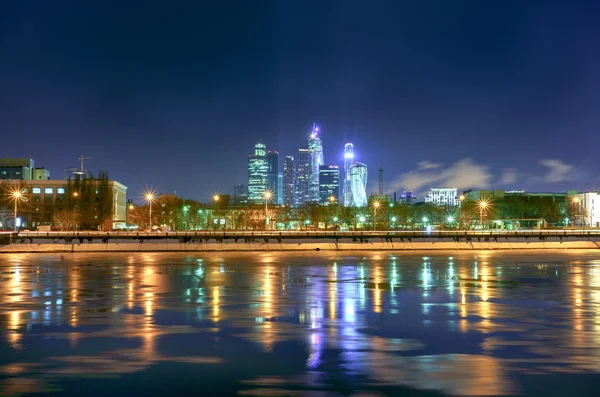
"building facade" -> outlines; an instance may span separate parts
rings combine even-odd
[[[309,196],[308,200],[311,202],[319,202],[319,178],[320,166],[324,164],[323,149],[321,140],[319,136],[319,127],[313,124],[313,128],[309,137],[308,145],[309,157],[309,167],[308,171],[309,175]]]
[[[296,169],[294,160],[294,156],[286,156],[284,161],[283,184],[284,189],[283,194],[284,199],[283,204],[287,207],[296,207]]]
[[[278,204],[279,202],[279,153],[274,150],[268,150],[266,155],[268,167],[267,182],[267,189],[272,193],[271,203]]]
[[[352,194],[353,202],[353,206],[360,207],[367,206],[368,203],[366,191],[367,183],[367,167],[364,163],[355,162],[350,168],[350,179]]]
[[[298,155],[298,159],[296,163],[296,192],[295,197],[296,203],[296,207],[302,206],[310,201],[309,196],[309,181],[310,177],[309,172],[309,162],[310,158],[308,149],[300,148]]]
[[[248,189],[247,185],[244,184],[234,185],[233,197],[233,201],[234,205],[243,206],[247,205],[248,203]]]
[[[600,227],[600,195],[596,192],[584,192],[571,197],[571,201],[575,196],[576,198],[574,205],[574,215],[573,224],[577,225],[593,227]]]
[[[400,202],[403,203],[407,204],[409,206],[414,205],[417,201],[417,197],[413,192],[409,191],[407,192],[405,191],[400,197]]]
[[[268,187],[268,182],[269,166],[267,156],[266,145],[259,143],[255,145],[254,154],[249,156],[248,161],[248,203],[263,203],[263,196]]]
[[[424,201],[427,203],[432,203],[439,206],[444,206],[453,207],[460,206],[460,200],[458,194],[458,190],[455,188],[432,188],[429,192]]]
[[[0,179],[5,180],[29,180],[33,179],[33,172],[35,163],[33,159],[27,158],[0,158]]]
[[[56,216],[67,211],[74,228],[77,221],[87,217],[96,218],[108,215],[109,228],[117,229],[125,226],[127,203],[127,187],[116,181],[107,181],[105,186],[108,191],[102,191],[103,187],[101,181],[97,180],[92,181],[84,191],[77,182],[70,180],[7,180],[2,183],[1,190],[9,190],[20,189],[24,197],[18,204],[18,216],[22,228],[35,228],[42,225],[51,225],[56,228]],[[86,202],[88,206],[85,211],[80,208],[85,208]]]
[[[343,193],[343,205],[347,207],[353,205],[352,192],[351,185],[350,172],[350,168],[354,161],[353,144],[351,143],[346,143],[344,149],[344,170]]]
[[[334,203],[339,202],[339,167],[336,165],[321,165],[319,173],[319,203],[323,205],[330,205],[332,198]]]

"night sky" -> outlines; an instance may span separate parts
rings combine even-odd
[[[234,184],[247,182],[247,156],[259,140],[280,152],[281,160],[306,144],[308,130],[314,121],[321,125],[325,162],[341,165],[344,142],[353,141],[357,160],[369,165],[370,191],[376,189],[377,167],[385,167],[387,192],[413,189],[420,193],[431,187],[486,187],[535,191],[588,190],[597,188],[600,139],[600,4],[559,1],[282,1],[110,1],[100,0],[44,1],[8,0],[0,4],[0,157],[33,157],[38,165],[51,169],[53,178],[64,178],[64,168],[77,166],[80,154],[92,157],[87,168],[95,172],[105,168],[113,178],[129,186],[129,196],[135,199],[145,187],[207,201],[212,192],[231,193]]]

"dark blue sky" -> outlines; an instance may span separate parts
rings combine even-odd
[[[370,166],[370,182],[375,182],[378,165],[384,166],[389,189],[422,189],[452,185],[459,187],[523,188],[529,190],[595,189],[598,184],[600,105],[600,7],[593,2],[535,1],[486,2],[482,1],[260,1],[184,2],[79,0],[48,2],[19,0],[0,4],[0,106],[1,156],[20,157],[31,156],[61,179],[64,168],[76,166],[80,153],[94,158],[88,162],[90,170],[106,169],[130,188],[129,195],[135,198],[147,186],[207,201],[211,192],[231,192],[233,184],[245,182],[247,157],[257,140],[285,155],[296,153],[314,120],[321,125],[326,163],[340,163],[344,143],[349,140],[355,143],[357,159]]]

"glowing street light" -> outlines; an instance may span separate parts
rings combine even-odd
[[[212,198],[215,203],[216,203],[220,200],[220,196],[218,194],[214,194]]]
[[[486,209],[490,204],[487,200],[483,199],[482,199],[478,201],[478,205],[480,210],[480,227],[483,228],[483,214]]]
[[[373,205],[373,230],[376,230],[376,222],[377,210],[381,205],[382,204],[378,201],[374,201],[372,205]]]
[[[23,198],[23,191],[20,189],[14,189],[16,190],[12,190],[10,194],[11,198],[14,202],[14,230],[16,233],[17,229],[17,208],[18,202],[22,200]]]
[[[152,229],[152,204],[155,200],[155,195],[153,192],[149,191],[144,194],[144,199],[148,204],[149,202],[149,228]]]
[[[271,198],[272,196],[272,192],[269,190],[265,190],[263,196],[265,204],[265,230],[267,230],[268,226],[268,202]]]
[[[427,217],[423,217],[422,220],[425,224],[426,223],[428,222],[428,218]]]
[[[453,223],[454,221],[454,217],[452,216],[448,216],[447,218],[447,222],[449,223]]]

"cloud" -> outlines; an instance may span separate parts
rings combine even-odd
[[[427,187],[448,187],[461,189],[472,188],[485,188],[489,187],[492,176],[489,171],[489,166],[476,164],[471,158],[465,158],[444,169],[441,164],[437,164],[429,161],[422,161],[417,164],[417,168],[401,175],[391,183],[390,188],[395,191],[404,189],[405,190],[417,192],[421,189]]]
[[[503,171],[499,184],[508,185],[516,183],[517,179],[517,173],[516,169],[512,168],[504,168]]]
[[[539,161],[539,165],[540,164],[548,168],[547,173],[542,177],[542,181],[550,183],[554,183],[566,181],[570,181],[575,179],[576,168],[574,166],[566,164],[562,160],[554,159],[544,159]]]

